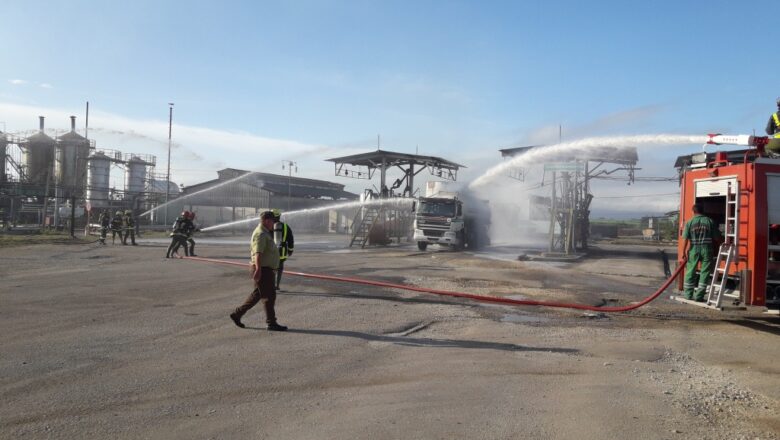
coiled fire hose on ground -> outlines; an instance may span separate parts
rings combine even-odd
[[[478,295],[459,292],[425,288],[411,285],[407,285],[350,277],[335,276],[300,272],[285,270],[283,274],[308,278],[373,286],[406,290],[430,294],[469,299],[482,302],[516,305],[537,306],[574,309],[601,312],[624,312],[636,309],[645,305],[652,301],[662,294],[682,271],[686,265],[680,263],[674,273],[651,295],[638,302],[623,306],[594,306],[582,304],[549,301],[527,300]],[[212,263],[245,267],[249,267],[249,263],[242,263],[231,261],[199,257],[181,257],[184,259]]]

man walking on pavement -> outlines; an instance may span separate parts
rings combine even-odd
[[[703,206],[696,202],[692,208],[694,215],[685,225],[682,237],[684,239],[683,258],[687,259],[683,286],[685,298],[689,300],[693,299],[698,302],[704,302],[707,288],[708,277],[713,273],[713,243],[721,239],[720,231],[714,221],[703,214]],[[697,277],[696,271],[698,263],[702,263]]]
[[[280,258],[279,268],[276,273],[276,287],[277,291],[281,291],[280,287],[280,283],[282,276],[286,259],[292,255],[294,248],[294,239],[292,230],[288,225],[280,220],[281,212],[279,209],[272,210],[275,216],[274,233],[274,241],[278,247]]]
[[[254,284],[254,289],[244,303],[229,315],[237,327],[243,328],[246,326],[240,321],[244,314],[259,302],[263,301],[266,317],[267,329],[271,331],[286,331],[288,327],[278,324],[275,313],[276,288],[274,271],[279,267],[279,253],[272,235],[275,217],[272,211],[265,211],[260,215],[261,222],[253,232],[251,240],[251,271]]]

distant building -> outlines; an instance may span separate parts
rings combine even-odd
[[[166,181],[162,180],[156,180],[152,179],[147,182],[146,192],[150,194],[162,195],[166,195]],[[181,192],[182,192],[176,183],[168,181],[167,184],[168,185],[169,197],[178,197]]]
[[[276,208],[283,212],[317,208],[357,200],[359,195],[344,191],[344,185],[327,181],[248,171],[230,168],[217,171],[218,178],[182,188],[177,201],[171,204],[169,217],[183,210],[196,211],[198,224],[209,226],[256,217],[263,210]],[[295,231],[312,232],[343,232],[352,220],[354,209],[330,210],[304,215],[293,216],[286,220]],[[253,223],[242,225],[241,229],[255,227]]]

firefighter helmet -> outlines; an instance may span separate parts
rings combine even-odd
[[[190,212],[186,210],[181,213],[181,217],[188,218],[190,214]]]
[[[272,209],[271,213],[272,212],[274,216],[277,221],[280,219],[281,214],[281,210],[279,209]]]
[[[116,211],[115,215],[118,216],[122,215],[122,212],[120,211]]]
[[[132,210],[129,210],[129,209],[125,211],[125,214],[130,215],[132,214]]]

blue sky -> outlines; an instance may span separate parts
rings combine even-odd
[[[325,158],[374,149],[378,133],[386,150],[439,155],[469,166],[463,175],[472,178],[500,160],[497,150],[504,146],[556,142],[560,123],[565,139],[596,135],[725,132],[735,134],[761,132],[780,92],[780,62],[776,55],[777,36],[772,19],[780,14],[778,1],[491,1],[302,1],[264,2],[140,1],[128,2],[7,0],[3,3],[0,33],[4,55],[0,70],[0,118],[11,132],[37,128],[37,114],[47,115],[47,127],[68,129],[66,114],[78,115],[83,126],[84,102],[90,100],[91,137],[104,147],[158,155],[163,165],[167,135],[168,102],[174,102],[174,181],[190,184],[216,177],[213,171],[223,166],[281,173],[281,159],[300,160],[299,175],[338,181],[356,189],[362,183],[335,177]],[[691,153],[691,145],[674,150],[640,152],[640,165],[652,175],[674,175],[671,162],[677,154]]]

